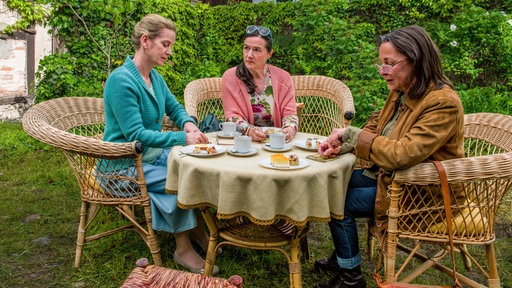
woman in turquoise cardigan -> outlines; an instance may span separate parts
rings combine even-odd
[[[157,14],[150,14],[141,19],[135,26],[132,37],[132,41],[136,49],[135,55],[127,57],[124,65],[114,70],[108,78],[104,88],[104,97],[106,121],[104,140],[112,142],[126,142],[139,141],[144,145],[143,166],[152,208],[153,229],[173,233],[176,240],[176,250],[173,255],[176,263],[187,268],[193,272],[202,273],[205,262],[192,247],[191,238],[205,250],[209,239],[202,219],[197,211],[180,209],[177,205],[177,195],[165,194],[165,185],[167,173],[167,160],[171,147],[175,145],[188,145],[208,142],[207,136],[200,132],[193,120],[169,90],[162,76],[152,68],[164,65],[172,53],[171,49],[176,39],[176,25],[171,21]],[[174,132],[162,132],[161,120],[165,112],[184,131]],[[214,273],[218,273],[218,268],[214,267]]]

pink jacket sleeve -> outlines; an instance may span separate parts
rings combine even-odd
[[[245,84],[235,75],[236,66],[227,70],[222,77],[222,98],[224,113],[226,119],[237,117],[247,120],[250,124],[254,124],[254,116]],[[275,127],[282,127],[282,118],[287,116],[297,114],[296,109],[295,92],[290,74],[286,71],[275,66],[269,65],[269,69],[272,81],[274,101],[274,106],[273,117]]]

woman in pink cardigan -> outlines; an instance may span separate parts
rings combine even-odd
[[[267,27],[251,25],[246,28],[243,50],[243,63],[226,71],[222,77],[222,97],[224,112],[226,120],[237,123],[237,128],[242,134],[250,136],[253,141],[262,141],[266,138],[261,127],[282,127],[281,131],[286,134],[286,140],[291,141],[297,132],[298,118],[296,110],[295,93],[292,80],[290,74],[284,70],[266,63],[273,53],[273,40],[271,31]]]

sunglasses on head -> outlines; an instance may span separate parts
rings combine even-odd
[[[268,35],[271,39],[272,38],[272,34],[270,29],[266,27],[262,26],[253,25],[249,25],[246,29],[246,34],[249,35],[253,34],[257,32],[260,36],[267,37]]]

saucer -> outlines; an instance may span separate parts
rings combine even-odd
[[[312,144],[312,146],[308,147],[306,143],[308,141],[306,140],[298,140],[294,141],[294,145],[302,149],[310,151],[317,151],[318,149],[319,144],[326,140],[324,139],[321,140],[316,138],[311,138],[311,141],[314,143],[315,140],[318,144]]]
[[[255,155],[258,151],[258,149],[254,147],[251,147],[250,151],[245,153],[240,153],[235,150],[235,147],[231,147],[227,149],[227,153],[234,156],[238,156],[245,157]]]
[[[239,132],[227,133],[222,132],[224,131],[220,131],[216,133],[217,137],[224,138],[234,138],[236,136],[243,135]]]
[[[265,143],[262,145],[263,149],[264,149],[271,152],[285,152],[291,150],[293,148],[290,144],[286,143],[285,144],[282,149],[281,147],[280,149],[271,147],[269,143]]]

